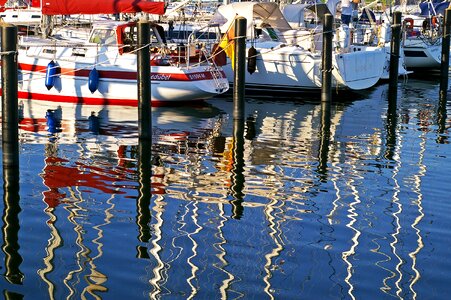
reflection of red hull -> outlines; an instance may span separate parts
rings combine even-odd
[[[129,178],[130,170],[123,168],[110,169],[97,167],[84,164],[77,162],[72,166],[68,160],[57,157],[47,157],[45,160],[46,165],[41,175],[45,185],[49,190],[44,193],[45,201],[50,207],[54,207],[59,204],[61,199],[65,199],[66,194],[59,189],[78,186],[81,187],[94,188],[106,194],[123,194],[120,188],[133,188],[132,183],[133,181]]]
[[[31,132],[36,132],[34,133],[45,131],[46,129],[46,120],[45,118],[39,119],[27,118],[29,119],[23,119],[19,121],[19,128],[26,131]]]
[[[165,184],[163,182],[165,176],[164,175],[164,168],[162,167],[156,167],[154,170],[154,174],[152,174],[151,181],[151,194],[166,194]]]

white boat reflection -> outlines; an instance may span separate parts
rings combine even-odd
[[[24,99],[19,99],[19,123],[20,141],[24,143],[45,143],[51,138],[58,138],[58,143],[62,144],[78,142],[102,142],[115,141],[120,144],[134,145],[138,143],[138,112],[136,107],[120,106],[86,105],[45,101],[31,101]],[[190,136],[200,137],[212,132],[216,128],[218,119],[221,113],[219,109],[206,103],[194,106],[174,107],[153,107],[151,116],[152,124],[153,142],[184,140]]]

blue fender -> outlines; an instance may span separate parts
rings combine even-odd
[[[88,84],[89,90],[93,93],[97,90],[99,81],[99,72],[97,71],[95,67],[90,71],[89,75]]]
[[[57,69],[58,69],[56,64],[53,60],[47,65],[45,81],[45,85],[49,91],[52,87],[53,87],[55,82],[55,78],[57,74]]]

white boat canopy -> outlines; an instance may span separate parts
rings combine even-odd
[[[254,26],[259,26],[262,24],[266,24],[283,31],[292,29],[280,10],[278,4],[274,2],[265,2],[261,3],[257,2],[235,2],[228,5],[223,5],[218,7],[217,11],[209,23],[214,23],[219,24],[222,32],[226,32],[234,21],[235,17],[241,16],[247,19],[247,37],[252,38],[254,30]]]

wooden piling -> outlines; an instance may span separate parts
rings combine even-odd
[[[149,45],[150,41],[150,23],[147,21],[138,21],[137,39],[139,48],[137,55],[137,62],[138,108],[138,131],[140,139],[151,139],[151,94],[150,92],[151,86],[150,55],[150,49]]]
[[[236,35],[235,44],[235,54],[234,67],[234,77],[233,100],[234,105],[233,108],[233,119],[244,119],[245,83],[246,57],[246,43],[247,21],[244,17],[237,17],[235,21],[235,37]]]
[[[390,56],[389,79],[389,93],[391,98],[397,98],[397,90],[399,71],[400,44],[401,38],[401,19],[402,13],[396,10],[393,14],[393,23],[391,27],[392,29],[390,49]]]
[[[332,54],[333,22],[333,16],[330,14],[324,14],[323,33],[322,59],[322,80],[321,97],[321,101],[330,103],[332,94],[331,92],[332,82]]]
[[[451,9],[447,8],[445,11],[444,23],[443,27],[442,48],[441,58],[440,77],[440,99],[447,99],[448,82],[449,62],[450,43],[451,21]]]
[[[19,169],[19,164],[18,119],[18,77],[17,54],[17,27],[10,24],[1,24],[1,31],[2,35],[1,38],[2,66],[1,70],[2,82],[2,135],[3,157],[3,169],[12,168]]]

